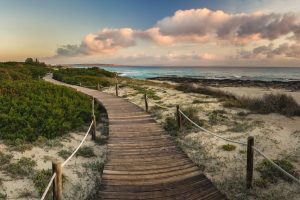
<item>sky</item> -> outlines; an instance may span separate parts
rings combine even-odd
[[[265,66],[300,67],[300,5],[298,0],[71,0],[51,0],[46,1],[34,0],[0,0],[0,61],[21,61],[30,56],[51,64],[94,63],[106,63],[130,65],[137,65],[196,66]]]

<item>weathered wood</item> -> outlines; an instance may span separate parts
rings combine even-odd
[[[148,95],[144,94],[145,108],[146,112],[148,112],[148,103],[147,96]]]
[[[96,140],[96,116],[94,115],[92,115],[92,122],[93,122],[91,130],[91,134],[92,140]]]
[[[53,174],[56,173],[56,176],[53,182],[53,200],[62,200],[62,171],[61,162],[59,161],[56,161],[52,162],[52,170]]]
[[[253,162],[254,152],[253,148],[254,144],[254,138],[251,136],[249,136],[247,142],[247,168],[246,181],[246,185],[247,189],[248,189],[252,188],[253,176]]]
[[[100,91],[101,89],[100,88],[100,84],[98,82],[97,86],[97,90]]]
[[[222,200],[227,198],[217,190],[211,182],[203,173],[186,155],[177,145],[175,141],[164,130],[161,126],[157,124],[151,115],[135,105],[123,99],[95,90],[64,84],[96,98],[106,109],[108,117],[109,131],[109,137],[107,143],[107,161],[104,168],[101,184],[98,193],[98,199],[122,200],[137,199],[147,199],[168,200],[179,199],[188,200],[192,199],[213,200]],[[178,115],[178,127],[182,127],[182,122],[181,115]],[[177,113],[179,114],[179,107],[177,107]],[[118,91],[116,86],[116,96]]]
[[[118,88],[118,84],[117,82],[115,86],[116,96],[119,96]]]
[[[177,118],[178,128],[180,130],[182,130],[182,118],[181,114],[179,110],[180,110],[180,106],[178,104],[176,107],[176,114]]]

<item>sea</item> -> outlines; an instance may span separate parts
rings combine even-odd
[[[121,76],[139,79],[144,79],[158,77],[185,77],[207,79],[224,79],[247,80],[275,81],[282,81],[286,82],[291,81],[300,81],[300,68],[294,67],[168,67],[146,66],[102,66],[98,67],[112,72],[117,72]],[[81,65],[80,67],[86,67]]]

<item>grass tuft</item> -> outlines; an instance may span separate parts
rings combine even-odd
[[[256,113],[262,114],[277,113],[287,116],[300,116],[300,107],[297,103],[292,97],[285,94],[268,94],[266,95],[265,95],[261,98],[251,98],[243,97],[239,98],[236,100],[226,101],[224,104],[225,107],[238,107],[247,109]]]
[[[80,148],[77,153],[76,156],[79,156],[87,158],[95,157],[96,156],[92,147],[85,146],[85,147]]]
[[[5,168],[6,172],[7,172],[13,177],[21,177],[28,176],[33,172],[34,168],[36,165],[36,161],[33,160],[29,158],[23,157],[21,157],[16,163],[12,163],[8,164]]]
[[[224,151],[233,151],[237,148],[236,147],[235,145],[227,144],[225,145],[223,145],[222,148]]]

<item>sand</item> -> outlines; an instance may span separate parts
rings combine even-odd
[[[242,142],[246,142],[249,136],[254,136],[255,140],[255,146],[272,159],[283,159],[287,158],[294,166],[296,172],[300,173],[300,117],[294,117],[290,118],[277,114],[270,114],[266,115],[254,114],[247,114],[249,111],[241,109],[232,109],[224,108],[219,100],[205,95],[189,93],[184,93],[176,90],[152,86],[142,86],[144,87],[153,90],[160,99],[149,102],[150,111],[156,116],[156,119],[163,127],[166,117],[174,116],[175,110],[175,106],[179,105],[183,108],[193,106],[198,112],[199,118],[205,121],[205,128],[227,138],[233,139]],[[234,144],[236,149],[232,151],[226,151],[221,147],[229,143],[205,134],[201,131],[193,130],[195,131],[180,133],[179,136],[174,138],[190,158],[198,165],[203,168],[204,172],[221,191],[225,193],[229,198],[238,200],[243,199],[287,199],[296,200],[300,199],[300,190],[297,184],[291,184],[285,181],[279,180],[278,184],[268,184],[267,188],[255,187],[250,191],[245,191],[246,151],[245,146],[238,145]],[[267,93],[286,93],[292,95],[299,102],[300,93],[287,91],[270,89],[238,87],[228,87],[219,89],[232,92],[235,95],[257,97]],[[120,95],[143,108],[144,106],[143,95],[131,88],[127,87],[122,87],[119,91]],[[213,111],[219,111],[224,112],[225,120],[216,124],[210,124],[209,117]],[[255,156],[255,167],[257,167],[263,158],[256,153]],[[261,180],[259,171],[255,170],[254,182],[258,182]],[[167,109],[161,109],[157,107],[152,102],[169,108]],[[234,130],[237,126],[236,122],[245,130]],[[110,88],[105,92],[114,93],[114,88]],[[246,113],[247,116],[240,116],[239,113]],[[199,103],[194,103],[196,99]]]
[[[91,147],[96,155],[95,157],[88,158],[80,156],[72,158],[63,169],[63,175],[66,179],[63,185],[63,193],[64,199],[84,199],[89,195],[93,193],[94,186],[96,183],[96,177],[100,177],[100,174],[91,167],[87,167],[87,165],[94,165],[104,162],[106,153],[106,146],[97,144],[88,137],[82,147]],[[47,144],[34,145],[30,150],[20,151],[13,150],[8,146],[2,143],[0,145],[0,149],[2,153],[14,155],[13,156],[11,163],[17,162],[22,157],[30,158],[35,161],[37,165],[34,167],[34,171],[51,169],[52,161],[55,160],[60,160],[62,163],[65,159],[59,156],[58,153],[62,150],[69,150],[70,152],[74,151],[84,137],[85,132],[73,132],[63,137],[48,141]],[[40,195],[37,191],[31,178],[27,177],[21,177],[19,178],[13,177],[5,172],[5,170],[0,170],[0,177],[1,183],[0,188],[0,192],[7,195],[6,199],[23,199],[25,200],[40,199]],[[101,132],[97,132],[98,137]]]

